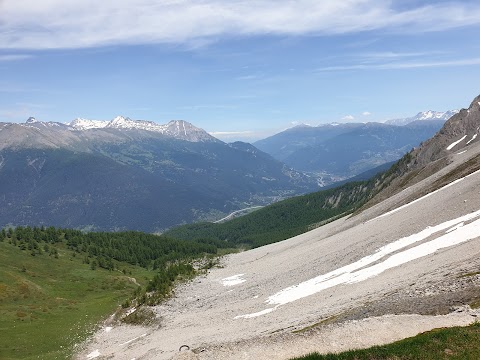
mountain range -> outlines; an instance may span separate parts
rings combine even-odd
[[[321,184],[326,185],[353,177],[383,164],[398,160],[407,152],[435,134],[444,124],[445,120],[435,120],[425,121],[417,120],[402,126],[380,123],[361,123],[329,124],[312,127],[304,125],[295,127],[254,143],[256,147],[277,159],[296,169],[309,173],[321,178]]]
[[[89,229],[113,230],[130,229],[149,231],[161,231],[172,226],[201,219],[213,219],[243,207],[267,204],[285,197],[315,190],[318,186],[315,180],[290,168],[250,145],[241,143],[227,144],[185,121],[172,121],[165,125],[117,117],[111,121],[106,122],[77,119],[68,124],[52,122],[40,122],[31,117],[25,124],[0,123],[0,224],[41,224]]]
[[[164,124],[118,116],[109,121],[91,120],[78,118],[68,123],[38,121],[32,117],[22,124],[0,122],[0,224],[41,224],[85,229],[108,230],[133,229],[154,232],[161,232],[176,225],[205,220],[216,220],[233,211],[254,206],[265,205],[291,196],[315,191],[324,186],[359,175],[358,179],[363,179],[376,173],[375,168],[396,160],[413,147],[432,136],[443,125],[443,120],[431,120],[437,116],[425,114],[430,121],[417,120],[403,126],[375,123],[330,124],[316,127],[298,126],[253,144],[238,142],[227,144],[185,121],[173,120]]]

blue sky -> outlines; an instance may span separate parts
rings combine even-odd
[[[35,1],[0,0],[0,121],[23,122],[31,115],[42,121],[68,122],[77,117],[107,120],[119,115],[165,123],[173,119],[187,120],[227,141],[240,139],[254,141],[299,123],[315,125],[328,122],[375,121],[411,116],[422,110],[444,111],[468,106],[471,100],[480,93],[480,3],[476,1],[284,0],[173,0],[165,1],[143,0],[49,0]]]

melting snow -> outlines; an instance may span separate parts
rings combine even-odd
[[[447,147],[446,150],[450,150],[454,147],[459,143],[464,140],[467,136],[468,135],[464,135],[462,138],[454,142]]]
[[[126,311],[125,316],[125,317],[130,315],[131,314],[136,311],[136,310],[135,306],[134,308],[132,308]]]
[[[245,318],[245,319],[252,318],[267,314],[274,311],[278,307],[273,307],[275,308],[270,308],[260,311],[256,313],[249,314],[236,316],[234,319]]]
[[[446,185],[441,188],[429,193],[424,196],[404,205],[392,210],[366,222],[367,223],[386,216],[390,215],[403,209],[430,196],[451,186],[471,176],[475,175],[480,172],[480,170],[478,170],[462,178],[460,178]]]
[[[236,275],[222,279],[221,281],[224,287],[225,286],[232,286],[240,284],[244,282],[246,282],[246,280],[241,278],[245,275],[243,274],[240,274]]]
[[[119,345],[121,346],[129,344],[141,338],[146,336],[148,334],[144,333],[146,334],[143,334],[135,338],[125,342]]]
[[[267,299],[266,303],[275,306],[255,313],[236,316],[235,319],[242,318],[251,318],[270,313],[280,306],[314,294],[326,289],[342,284],[350,284],[363,281],[378,275],[387,270],[431,254],[441,249],[453,246],[480,237],[480,220],[478,219],[467,225],[463,222],[480,217],[480,210],[432,227],[428,227],[421,232],[405,237],[379,248],[375,253],[343,267],[282,290],[271,296]],[[438,232],[448,229],[447,233],[435,239],[392,255],[379,263],[372,265],[386,256],[425,239]]]
[[[470,140],[466,143],[467,145],[471,142],[476,138],[478,134],[474,134]]]
[[[87,359],[93,359],[101,355],[98,349],[96,349],[96,350],[87,355]]]

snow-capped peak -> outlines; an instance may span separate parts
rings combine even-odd
[[[213,141],[217,141],[216,139],[204,131],[183,120],[173,120],[166,124],[162,125],[151,121],[139,120],[133,120],[127,117],[122,116],[118,116],[109,121],[92,120],[77,118],[68,124],[72,130],[83,130],[108,128],[109,129],[134,130],[140,130],[160,133],[173,138],[194,142]]]
[[[415,120],[448,120],[450,117],[459,112],[459,110],[454,110],[443,112],[441,112],[429,110],[429,111],[420,112],[415,116]]]
[[[29,117],[26,121],[25,123],[27,124],[38,123],[38,119],[37,121],[35,117]]]
[[[387,120],[385,123],[387,124],[401,126],[406,125],[412,122],[417,121],[425,121],[438,120],[447,121],[451,117],[459,112],[459,110],[451,110],[443,112],[429,110],[427,111],[419,112],[418,114],[412,117],[406,118]]]
[[[106,127],[113,128],[119,128],[130,129],[137,128],[137,121],[131,119],[127,117],[121,116],[119,115],[110,121]]]
[[[99,128],[104,128],[108,125],[108,121],[95,120],[91,120],[82,118],[77,118],[71,122],[66,125],[68,125],[76,130],[85,130]]]

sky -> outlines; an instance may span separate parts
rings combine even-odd
[[[42,121],[69,122],[78,117],[106,121],[120,115],[164,124],[171,120],[186,120],[225,141],[243,140],[252,142],[298,124],[316,125],[334,122],[366,122],[408,117],[425,110],[443,111],[468,107],[473,98],[480,94],[480,2],[472,0],[432,1],[399,0],[52,0],[0,0],[0,122],[24,122],[31,115]]]

